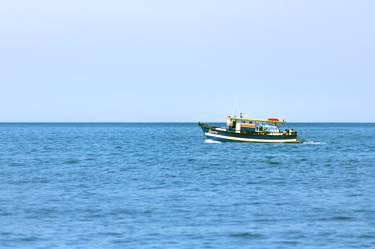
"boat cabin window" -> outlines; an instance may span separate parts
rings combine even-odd
[[[273,132],[278,132],[279,130],[277,126],[269,125],[265,125],[263,126],[266,131]]]

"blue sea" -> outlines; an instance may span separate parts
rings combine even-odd
[[[298,131],[303,143],[293,144],[215,143],[206,140],[197,124],[189,123],[4,123],[0,125],[0,248],[138,248],[142,249],[153,248],[258,248],[375,248],[375,124],[317,123],[300,123],[289,125]]]

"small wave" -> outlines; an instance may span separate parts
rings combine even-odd
[[[353,217],[347,216],[336,216],[331,219],[333,220],[344,221],[348,221],[353,219]]]
[[[206,138],[205,143],[221,143],[223,142],[213,140],[211,139],[207,139]]]
[[[74,159],[70,159],[72,160],[68,160],[63,163],[65,164],[76,164],[80,162],[81,161]]]
[[[269,161],[267,161],[267,163],[273,165],[277,165],[281,164],[281,162],[273,160]]]
[[[317,145],[326,144],[321,142],[316,141],[304,141],[303,144]]]
[[[249,238],[262,238],[263,236],[263,235],[259,233],[247,232],[235,232],[228,234],[232,237]]]

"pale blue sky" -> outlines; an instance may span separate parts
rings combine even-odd
[[[237,110],[259,118],[274,116],[283,118],[289,121],[366,121],[375,122],[374,100],[375,82],[375,1],[356,0],[266,1],[217,1],[191,0],[187,1],[165,0],[104,1],[74,0],[54,1],[46,0],[2,1],[0,13],[0,121],[222,121],[225,115],[232,113],[234,101]]]

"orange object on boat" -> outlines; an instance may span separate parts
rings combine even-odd
[[[268,118],[268,121],[274,122],[278,122],[281,121],[277,118]]]

